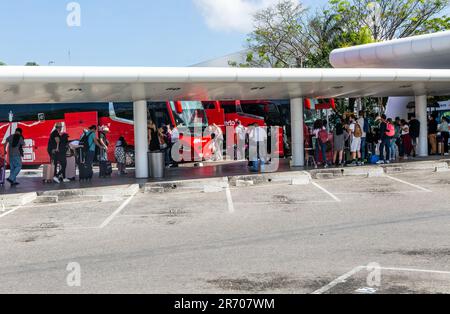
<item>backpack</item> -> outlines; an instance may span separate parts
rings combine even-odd
[[[82,146],[81,150],[85,153],[87,153],[89,150],[89,138],[93,133],[91,132],[87,132],[89,133],[84,133],[79,142],[79,145]]]
[[[319,131],[318,136],[321,143],[324,144],[328,142],[329,140],[328,132],[325,130],[323,129]]]
[[[390,137],[394,137],[395,135],[395,129],[394,125],[390,124],[392,123],[387,123],[386,132],[386,136]]]
[[[358,122],[355,122],[355,124],[354,137],[359,138],[361,138],[363,134],[362,129]]]

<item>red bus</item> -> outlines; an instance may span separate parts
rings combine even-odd
[[[282,124],[281,116],[276,105],[270,101],[245,101],[238,100],[234,101],[203,101],[203,105],[209,121],[211,124],[214,123],[221,127],[224,133],[228,126],[236,127],[236,120],[240,121],[245,128],[255,123],[260,126],[275,127],[279,127],[278,134],[279,149],[277,153],[279,157],[284,157],[285,155]],[[269,148],[271,139],[269,138]]]
[[[133,103],[127,102],[119,103],[74,103],[52,104],[14,105],[15,106],[0,105],[0,136],[3,145],[7,137],[14,132],[16,128],[22,128],[24,132],[25,142],[23,162],[25,166],[38,166],[49,162],[49,157],[47,151],[48,138],[54,127],[57,122],[63,123],[63,131],[69,134],[71,140],[78,140],[85,129],[92,125],[107,126],[111,129],[108,138],[111,144],[108,154],[110,160],[114,160],[114,151],[115,143],[120,136],[124,136],[129,146],[127,153],[128,164],[132,164],[134,160],[134,138]],[[180,130],[180,142],[184,151],[183,157],[187,155],[186,151],[190,150],[191,160],[183,160],[187,162],[210,157],[211,153],[208,146],[211,141],[211,137],[205,136],[203,132],[209,124],[201,102],[181,101],[179,102],[148,102],[148,118],[153,120],[157,126],[167,125],[172,129],[176,127]]]

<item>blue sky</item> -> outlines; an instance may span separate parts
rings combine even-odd
[[[0,60],[11,65],[22,65],[29,61],[35,61],[42,65],[47,65],[51,60],[57,65],[140,66],[186,66],[241,50],[247,33],[241,22],[247,19],[243,13],[244,9],[252,9],[256,2],[270,3],[277,0],[86,0],[77,0],[81,8],[81,27],[68,27],[66,22],[67,14],[66,7],[70,0],[2,0],[0,8],[0,36],[2,43],[0,50]],[[309,0],[302,3],[314,5],[324,4],[326,0]],[[230,7],[231,2],[246,5],[242,8],[237,5]],[[221,2],[223,7],[215,5]]]

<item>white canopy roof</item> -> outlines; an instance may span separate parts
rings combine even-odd
[[[124,101],[143,100],[211,100],[244,99],[286,99],[298,97],[318,97],[329,98],[371,96],[407,96],[427,94],[432,95],[441,95],[450,94],[450,70],[402,69],[253,69],[231,68],[158,68],[96,67],[16,67],[2,66],[0,70],[0,104],[60,102]]]
[[[334,50],[330,56],[330,62],[336,68],[356,68],[360,67],[377,68],[417,68],[440,69],[450,69],[450,31],[400,39],[389,41]]]

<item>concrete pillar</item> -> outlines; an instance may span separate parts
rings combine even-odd
[[[134,114],[134,121],[135,143],[135,170],[136,178],[141,179],[145,179],[149,177],[148,160],[148,145],[147,112],[147,101],[143,100],[144,101],[135,101],[133,106]]]
[[[427,98],[426,94],[421,96],[415,96],[416,112],[416,116],[420,123],[421,129],[420,127],[420,132],[418,154],[421,157],[428,157],[428,131],[427,102]]]
[[[305,166],[304,133],[304,104],[302,98],[295,98],[291,100],[291,123],[292,145],[292,167],[301,167]]]

